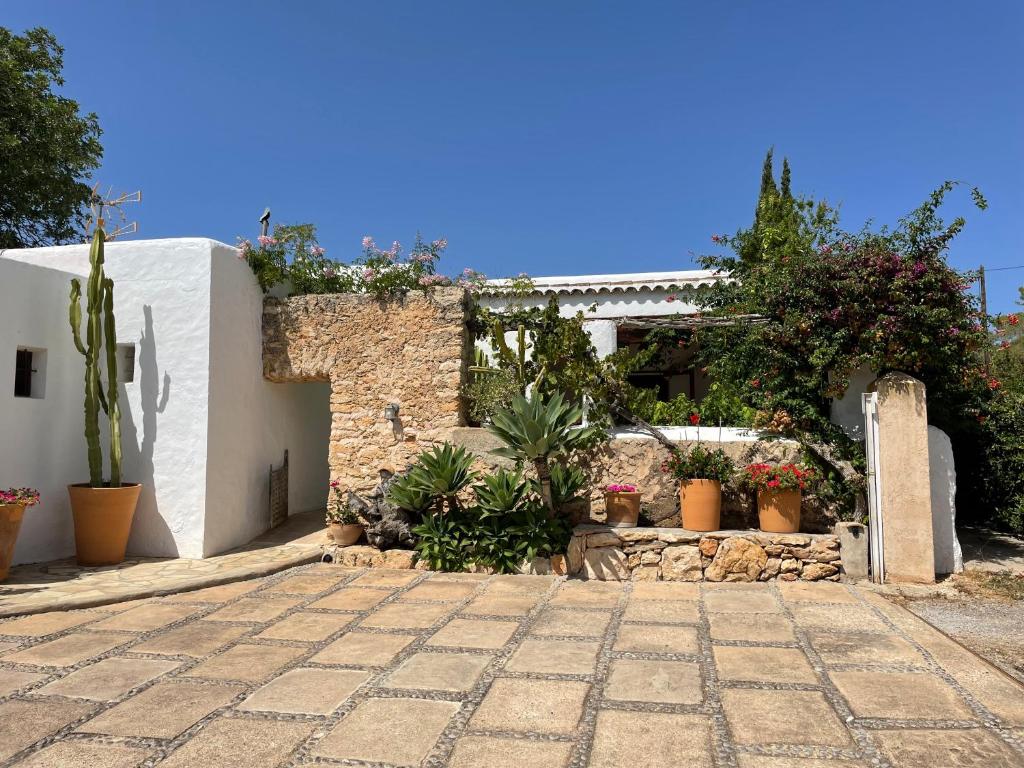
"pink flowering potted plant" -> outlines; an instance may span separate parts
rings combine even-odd
[[[606,486],[605,491],[606,524],[615,527],[634,527],[638,525],[641,495],[635,485],[614,483]]]
[[[17,537],[19,532],[25,508],[39,503],[39,492],[29,488],[10,488],[6,490],[0,489],[0,582],[7,578],[13,558],[13,554]]]
[[[346,504],[338,480],[330,483],[332,499],[327,511],[326,520],[331,538],[340,546],[348,546],[354,544],[360,539],[364,532],[365,522],[361,517]]]

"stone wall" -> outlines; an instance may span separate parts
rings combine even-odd
[[[598,580],[751,582],[774,580],[839,580],[841,559],[838,537],[833,535],[777,534],[754,531],[724,531],[701,533],[675,528],[625,528],[586,525],[575,528],[567,553],[569,575]]]
[[[468,350],[465,293],[461,288],[438,288],[430,294],[416,292],[399,299],[380,300],[363,294],[315,295],[265,300],[263,320],[263,366],[265,379],[276,382],[327,381],[331,384],[330,412],[331,428],[329,465],[331,478],[363,495],[373,490],[382,468],[402,469],[429,444],[446,440],[462,422],[461,388]],[[389,403],[400,404],[399,420],[393,423],[385,419],[385,408]]]

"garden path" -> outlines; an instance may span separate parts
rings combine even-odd
[[[902,608],[869,590],[836,583],[617,583],[572,581],[544,576],[494,576],[348,568],[320,564],[197,591],[76,611],[60,611],[0,621],[0,767],[36,768],[79,764],[106,768],[339,765],[480,767],[689,766],[744,768],[917,768],[922,765],[1015,768],[1024,765],[1024,688]]]

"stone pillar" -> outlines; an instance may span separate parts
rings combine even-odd
[[[884,534],[884,557],[887,582],[934,583],[935,572],[926,396],[924,383],[906,374],[890,373],[876,381],[875,388],[878,394],[878,413],[879,471]]]
[[[853,522],[840,522],[836,526],[842,560],[841,581],[854,583],[867,580],[869,576],[868,537],[867,527],[863,523]]]

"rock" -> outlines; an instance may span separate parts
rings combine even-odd
[[[551,572],[551,564],[549,558],[539,557],[535,557],[531,562],[524,562],[520,569],[520,573],[532,575],[549,575]]]
[[[651,565],[660,564],[661,560],[661,554],[657,551],[646,551],[641,553],[640,554],[640,563],[644,565]]]
[[[704,576],[708,581],[756,581],[767,563],[767,556],[762,547],[750,540],[740,537],[731,537],[722,542],[711,564],[707,569]]]
[[[704,556],[713,558],[718,550],[720,543],[717,539],[704,538],[700,540],[699,549]]]
[[[393,549],[380,552],[373,560],[372,566],[395,569],[412,569],[417,561],[417,554],[415,551],[398,549]]]
[[[576,575],[583,569],[583,565],[586,537],[575,535],[571,538],[567,549],[566,556],[568,575]]]
[[[776,544],[771,544],[764,547],[766,554],[770,557],[780,557],[784,553],[785,549],[782,545]]]
[[[586,539],[586,545],[588,549],[612,546],[618,547],[621,543],[620,538],[615,533],[607,532],[601,532],[588,535]]]
[[[623,542],[638,542],[653,541],[659,539],[659,529],[651,528],[630,528],[617,531],[617,534]]]
[[[696,546],[681,545],[683,546],[669,546],[661,552],[661,561],[662,579],[669,581],[700,581],[703,577],[700,553]]]
[[[769,557],[766,562],[764,569],[759,578],[762,581],[766,581],[777,577],[781,571],[781,559],[776,557]]]
[[[795,581],[798,579],[798,575],[795,573],[781,573],[778,578],[783,581]]]
[[[623,551],[628,554],[631,554],[635,552],[659,551],[668,546],[666,543],[659,541],[653,541],[640,544],[634,544],[624,547]]]
[[[642,566],[632,571],[631,576],[631,581],[657,581],[661,579],[660,567],[656,566]]]
[[[611,581],[621,581],[629,578],[629,570],[626,557],[620,548],[612,547],[602,547],[595,549],[587,549],[584,555],[584,570],[587,578],[592,579]]]
[[[424,559],[420,559],[415,563],[414,568],[416,570],[426,571],[430,570],[430,567],[428,561]]]
[[[837,539],[816,539],[809,546],[803,547],[794,547],[791,549],[793,556],[806,561],[823,562],[833,562],[840,559],[839,544]]]
[[[694,532],[688,532],[681,529],[659,529],[657,539],[668,544],[695,544],[701,539],[701,534]]]
[[[339,547],[335,549],[336,553],[335,562],[340,565],[350,567],[369,567],[373,565],[373,559],[381,554],[375,547],[363,545],[354,545],[347,547]]]
[[[801,569],[801,562],[792,558],[784,558],[781,560],[780,571],[782,573],[793,573],[798,574]]]
[[[807,546],[812,542],[809,536],[793,534],[779,534],[772,537],[773,543],[787,546],[800,547]]]
[[[815,581],[838,574],[838,568],[830,564],[824,563],[808,563],[803,566],[801,573],[801,579],[809,581]]]
[[[550,557],[550,563],[551,573],[555,575],[567,575],[567,560],[565,555],[559,554],[555,554]]]
[[[630,570],[637,568],[641,565],[641,553],[632,553],[627,556],[627,564]],[[659,561],[660,563],[660,556]]]

